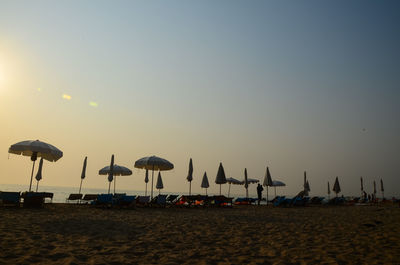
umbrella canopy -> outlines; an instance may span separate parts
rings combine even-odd
[[[272,185],[270,186],[277,187],[282,187],[287,185],[281,181],[277,180],[273,180],[272,183]]]
[[[339,182],[338,177],[336,177],[334,185],[333,190],[336,194],[337,197],[337,194],[341,192],[341,190]]]
[[[364,178],[360,177],[361,187],[361,192],[363,192],[364,191],[363,186],[363,179]]]
[[[132,171],[129,168],[115,164],[113,166],[113,171],[112,169],[113,176],[125,176],[132,175]],[[110,166],[107,166],[99,170],[99,175],[109,175],[107,174],[111,173]]]
[[[58,160],[63,156],[63,152],[54,146],[50,144],[37,140],[29,140],[25,141],[19,142],[10,146],[8,152],[19,155],[27,156],[31,156],[41,157],[49,161],[54,162]]]
[[[175,167],[172,163],[165,159],[155,156],[151,156],[147,157],[144,157],[136,161],[134,165],[135,168],[139,168],[148,170],[152,170],[152,175],[151,194],[151,198],[153,198],[153,188],[154,170],[161,171],[171,170]]]
[[[272,178],[268,167],[267,166],[266,172],[263,183],[263,186],[267,186],[267,206],[268,204],[268,187],[273,185]]]
[[[272,178],[268,167],[267,166],[266,172],[263,183],[263,186],[273,186]]]
[[[87,159],[87,158],[86,156],[83,163],[83,166],[81,176],[80,188],[79,189],[79,195],[81,192],[82,182],[83,180],[86,176]]]
[[[152,170],[161,171],[170,170],[174,168],[173,164],[167,160],[156,156],[148,156],[150,157],[145,157],[140,159],[135,162],[134,167],[137,168]]]
[[[187,179],[189,182],[189,197],[191,194],[191,182],[193,179],[193,167],[192,158],[190,158],[189,167]]]
[[[305,188],[306,186],[306,191],[309,192],[310,192],[310,186],[308,180],[307,179],[306,184]]]
[[[26,156],[30,156],[33,163],[30,181],[29,191],[31,191],[32,182],[35,163],[38,156],[52,162],[59,160],[63,156],[63,152],[54,146],[50,144],[38,140],[32,141],[34,140],[28,140],[26,141],[22,141],[17,143],[10,146],[8,152],[14,154]]]
[[[156,185],[156,188],[160,190],[164,188],[163,183],[161,176],[161,174],[159,171]]]
[[[217,174],[215,181],[216,184],[220,184],[220,196],[221,194],[221,188],[222,184],[228,183],[227,182],[223,166],[222,167],[222,163],[220,163]]]
[[[35,177],[37,181],[36,193],[38,190],[38,186],[39,182],[42,178],[42,172],[43,162],[43,158],[40,159],[39,167],[38,171]]]
[[[231,177],[230,177],[226,179],[226,182],[229,184],[242,185],[243,183],[243,182]]]
[[[207,188],[205,189],[209,188],[209,183],[208,178],[206,172],[205,172],[203,176],[203,177],[201,185],[202,188]]]

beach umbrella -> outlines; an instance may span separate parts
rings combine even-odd
[[[305,191],[304,194],[306,196],[308,196],[308,194],[310,191],[309,183],[308,183],[306,175],[306,171],[304,171],[304,185],[303,183],[304,191]]]
[[[264,184],[262,185],[267,187],[267,206],[268,204],[268,187],[273,185],[272,178],[268,167],[267,166],[266,172],[263,183]]]
[[[330,185],[328,180],[328,199],[330,199]]]
[[[147,196],[147,185],[149,181],[148,174],[148,169],[146,169],[145,176],[145,180],[144,180],[146,184],[145,189],[145,196]]]
[[[374,179],[373,183],[374,189],[374,198],[376,194],[376,183]]]
[[[341,192],[341,190],[339,182],[338,177],[336,177],[334,185],[333,190],[336,194],[336,198],[337,196],[337,194]]]
[[[217,174],[215,181],[215,183],[220,185],[220,196],[221,194],[221,190],[222,184],[228,183],[227,182],[223,166],[222,167],[222,163],[220,163]]]
[[[381,179],[380,181],[381,185],[382,199],[384,199],[384,191],[383,180]]]
[[[275,195],[276,198],[276,187],[282,187],[287,185],[281,181],[275,180],[272,181],[272,186],[274,187]]]
[[[31,190],[32,182],[35,163],[38,157],[40,157],[51,162],[54,162],[58,160],[63,156],[63,152],[54,146],[50,144],[37,140],[36,141],[30,140],[19,142],[10,146],[8,152],[14,154],[26,156],[30,156],[33,163],[30,180],[29,193]]]
[[[249,178],[248,177],[247,172],[247,168],[245,168],[244,175],[244,180],[240,182],[243,184],[244,184],[246,191],[246,198],[248,198],[248,188],[249,184],[252,184],[260,182],[258,181],[260,180]]]
[[[79,194],[81,194],[81,189],[83,180],[86,176],[87,159],[87,158],[86,156],[83,163],[82,173],[81,174],[81,179],[79,191]]]
[[[37,181],[36,193],[38,190],[38,186],[39,182],[42,178],[42,172],[43,162],[43,158],[41,158],[39,164],[39,168],[37,173],[35,177]]]
[[[112,177],[111,181],[114,180],[114,193],[115,195],[116,183],[116,177],[119,176],[127,176],[132,175],[132,171],[129,168],[115,164],[113,164],[112,174],[113,178]],[[99,174],[102,175],[107,175],[111,174],[110,166],[107,166],[99,170]]]
[[[206,172],[205,172],[203,176],[202,183],[201,182],[201,187],[206,189],[206,196],[207,194],[207,188],[209,187],[209,183],[208,178]]]
[[[190,158],[189,167],[187,179],[189,183],[189,197],[191,194],[191,183],[193,179],[193,167],[192,158]]]
[[[310,191],[310,186],[308,180],[306,182],[306,196],[308,196]]]
[[[159,195],[161,190],[162,189],[164,188],[163,183],[161,176],[161,174],[159,170],[156,186],[156,188],[159,189]]]
[[[151,194],[151,198],[153,198],[153,188],[154,170],[158,171],[162,171],[171,170],[175,167],[173,164],[167,160],[156,156],[150,156],[148,157],[144,157],[136,161],[134,165],[135,168],[139,168],[143,169],[152,170],[152,175]]]
[[[226,177],[226,181],[228,184],[228,197],[230,196],[230,192],[231,184],[238,185],[242,185],[243,183],[243,182],[231,177],[227,178]]]
[[[109,187],[108,188],[108,194],[110,193],[110,189],[111,183],[113,180],[113,176],[114,160],[114,155],[112,155],[110,165],[108,169],[108,172],[104,174],[108,174]],[[99,173],[100,175],[100,170]]]
[[[363,185],[363,179],[364,178],[360,177],[361,187],[361,196],[363,196],[363,190],[364,192]]]

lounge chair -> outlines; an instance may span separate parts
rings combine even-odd
[[[158,195],[152,199],[150,203],[152,207],[153,206],[156,206],[165,207],[167,203],[167,199],[166,201],[168,195]]]
[[[213,201],[212,205],[220,207],[223,206],[232,206],[232,202],[233,198],[229,198],[223,195],[219,195],[217,196],[213,196]]]
[[[92,202],[94,205],[102,207],[110,207],[112,205],[113,201],[113,195],[111,194],[98,194],[96,200]]]
[[[136,199],[136,205],[139,206],[148,206],[150,202],[150,196],[138,196]]]
[[[45,200],[46,195],[50,196],[50,192],[49,194],[41,192],[23,192],[21,196],[23,199],[23,207],[43,207]]]
[[[81,200],[83,196],[83,194],[70,194],[68,198],[67,197],[66,202],[74,201],[78,201],[78,203],[80,199]]]
[[[20,201],[21,195],[20,197],[20,192],[0,192],[0,200],[2,205],[5,206],[15,206],[19,207],[20,205]]]
[[[85,201],[86,203],[95,201],[97,198],[98,194],[86,194],[82,199],[82,201]]]
[[[166,200],[167,204],[169,205],[173,205],[178,201],[179,197],[179,195],[172,195],[172,194],[168,196]]]
[[[136,200],[136,196],[124,195],[120,196],[119,196],[117,200],[114,199],[113,205],[120,207],[134,207],[135,205]]]

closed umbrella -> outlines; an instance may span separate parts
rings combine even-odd
[[[29,192],[31,191],[32,182],[35,163],[37,159],[37,157],[41,157],[49,161],[54,162],[58,160],[63,156],[63,152],[54,146],[50,144],[37,140],[35,141],[29,140],[25,141],[19,142],[10,146],[8,152],[14,154],[26,156],[30,156],[33,163],[30,181]]]
[[[243,182],[231,177],[230,177],[226,179],[226,183],[230,184],[228,186],[228,197],[230,196],[230,192],[231,184],[238,185],[242,185],[243,183]]]
[[[382,199],[383,201],[384,197],[384,191],[383,180],[381,179],[380,181],[381,185]]]
[[[268,204],[268,187],[272,186],[273,184],[271,175],[268,167],[267,166],[266,172],[263,183],[264,184],[262,185],[267,187],[267,206]]]
[[[191,183],[193,179],[193,167],[192,158],[190,158],[189,167],[187,179],[189,183],[189,197],[191,194]]]
[[[136,168],[140,168],[150,170],[152,170],[152,175],[151,194],[151,198],[153,198],[153,186],[154,170],[159,171],[173,170],[174,166],[173,164],[167,160],[156,156],[152,156],[148,157],[145,157],[140,159],[136,161],[134,167]]]
[[[206,189],[206,196],[207,194],[207,190],[209,186],[209,183],[208,178],[206,172],[205,172],[203,176],[202,183],[201,182],[201,187]]]
[[[308,196],[309,191],[310,193],[310,188],[309,184],[307,180],[306,174],[307,174],[305,170],[304,173],[304,186],[303,184],[304,190],[304,195],[307,196]]]
[[[38,171],[35,177],[37,181],[36,193],[38,190],[39,181],[42,179],[42,172],[43,162],[43,158],[40,159],[39,167]]]
[[[305,196],[308,196],[310,191],[310,186],[308,180],[306,182],[306,192],[307,190],[306,194],[308,194]]]
[[[246,199],[248,199],[248,188],[249,184],[252,184],[260,182],[258,181],[260,180],[249,178],[248,179],[247,168],[245,168],[244,175],[244,180],[241,182],[244,184],[246,191]]]
[[[363,196],[363,190],[364,192],[363,185],[363,179],[364,178],[360,177],[361,187],[361,196]]]
[[[337,198],[337,194],[341,192],[341,190],[339,182],[338,177],[336,177],[333,189],[334,193],[335,192]]]
[[[86,176],[87,159],[87,158],[86,156],[83,163],[82,173],[81,174],[81,179],[79,191],[79,194],[81,194],[81,189],[83,180]]]
[[[159,191],[159,195],[161,190],[162,189],[164,188],[163,183],[161,176],[161,174],[159,170],[157,181],[156,186],[156,187]]]
[[[115,195],[116,186],[116,182],[117,176],[127,176],[132,175],[132,171],[126,167],[115,164],[113,164],[112,175],[113,175],[113,179],[111,179],[111,181],[114,180],[114,193]],[[110,175],[111,173],[110,166],[107,166],[99,170],[99,174],[102,175]]]
[[[145,180],[144,180],[146,184],[145,191],[145,196],[147,196],[147,185],[149,181],[148,174],[148,169],[146,169],[145,176]]]
[[[330,185],[328,180],[328,199],[330,199]]]
[[[223,166],[222,167],[222,163],[220,163],[217,174],[215,181],[215,183],[220,185],[220,195],[222,194],[221,190],[222,184],[228,183],[227,182]]]
[[[282,187],[287,185],[281,181],[275,180],[272,181],[272,186],[274,187],[275,195],[276,198],[276,187]]]

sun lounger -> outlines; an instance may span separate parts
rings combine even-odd
[[[285,196],[277,196],[273,201],[272,199],[273,205],[273,206],[277,207],[279,206],[283,206],[285,202],[286,198]]]
[[[136,199],[136,205],[139,206],[148,206],[150,202],[150,196],[138,196]]]
[[[242,197],[244,198],[236,198],[234,202],[235,205],[250,205],[256,202],[257,200],[258,199],[250,198],[246,198]]]
[[[233,198],[229,198],[224,196],[225,195],[219,195],[217,196],[213,196],[213,198],[212,205],[215,206],[221,207],[222,206],[232,206],[232,202]]]
[[[86,203],[93,201],[97,199],[98,194],[86,194],[82,199],[82,201],[86,201]]]
[[[124,195],[120,196],[119,195],[118,199],[114,200],[113,205],[120,207],[134,207],[135,205],[136,200],[136,196]]]
[[[112,205],[113,201],[113,195],[111,194],[98,194],[96,200],[92,202],[95,206],[106,207],[110,207]]]
[[[166,201],[168,195],[158,195],[152,199],[150,204],[152,205],[150,206],[156,206],[165,207],[167,203],[167,199]]]
[[[166,200],[167,204],[169,205],[173,205],[178,201],[179,197],[179,195],[169,195]]]
[[[1,205],[6,206],[15,206],[19,207],[20,205],[20,192],[0,192],[0,199]]]
[[[45,197],[48,196],[50,196],[50,193],[36,192],[23,192],[21,196],[23,199],[23,207],[43,207],[45,201]]]
[[[74,201],[78,201],[82,199],[83,195],[84,194],[70,194],[68,198],[67,197],[66,202]]]

